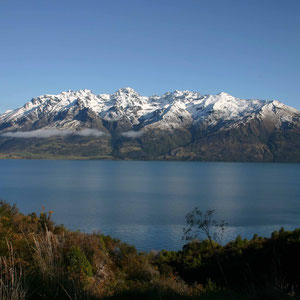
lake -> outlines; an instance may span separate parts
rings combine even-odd
[[[274,230],[283,226],[289,230],[300,226],[300,164],[256,163],[187,162],[127,161],[76,161],[54,160],[0,160],[0,198],[12,203],[16,203],[22,213],[40,212],[43,206],[48,210],[54,210],[53,218],[58,224],[64,224],[67,228],[87,232],[99,231],[135,245],[139,250],[163,249],[178,250],[183,245],[182,230],[185,224],[185,215],[197,205],[201,210],[214,209],[216,219],[224,219],[230,224],[226,231],[225,240],[230,240],[240,234],[244,237],[251,238],[255,232],[266,237]]]

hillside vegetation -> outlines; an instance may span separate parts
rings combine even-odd
[[[43,211],[38,215],[34,213],[27,215],[20,213],[16,207],[2,201],[0,205],[0,299],[292,299],[300,296],[300,262],[299,258],[300,248],[300,229],[289,232],[282,229],[278,232],[274,232],[270,238],[263,238],[256,235],[250,240],[243,239],[239,236],[234,240],[223,246],[215,243],[212,248],[208,240],[190,242],[179,251],[153,251],[149,253],[138,252],[134,247],[105,235],[98,233],[88,234],[68,230],[62,226],[54,224],[51,218],[52,212]],[[225,276],[225,281],[220,271],[219,262],[222,266]]]

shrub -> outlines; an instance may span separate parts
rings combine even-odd
[[[85,284],[87,283],[89,278],[93,275],[92,271],[92,267],[90,263],[86,257],[83,251],[78,247],[72,247],[67,255],[67,268],[69,275],[71,279],[78,280],[81,282]]]

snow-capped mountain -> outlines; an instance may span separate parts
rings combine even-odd
[[[6,146],[9,140],[23,137],[32,138],[47,138],[76,136],[97,138],[110,144],[108,151],[122,153],[136,153],[144,153],[141,157],[150,150],[151,154],[144,157],[173,157],[199,159],[210,159],[210,155],[198,153],[210,152],[208,144],[209,140],[211,149],[223,139],[226,134],[233,138],[232,133],[236,131],[235,135],[239,137],[239,147],[247,144],[245,140],[256,137],[254,145],[261,144],[266,145],[258,151],[274,159],[274,154],[271,150],[270,141],[260,137],[261,135],[270,137],[279,133],[298,133],[300,121],[300,112],[278,101],[267,101],[255,99],[246,100],[237,98],[223,92],[216,95],[203,95],[197,92],[181,91],[168,92],[161,96],[141,96],[131,88],[123,88],[112,94],[94,94],[89,90],[69,91],[54,95],[45,95],[34,98],[23,106],[14,110],[8,111],[0,115],[0,130],[1,140],[5,139]],[[227,160],[226,155],[219,153],[214,159]],[[220,146],[225,154],[227,143],[225,139]],[[155,143],[160,150],[152,149]],[[236,136],[230,145],[236,144]],[[186,151],[192,147],[191,153]]]
[[[184,126],[190,126],[194,123],[202,123],[208,125],[214,125],[220,122],[238,122],[257,117],[261,119],[272,118],[278,127],[287,122],[293,122],[293,118],[298,116],[300,112],[277,101],[249,100],[240,99],[223,92],[216,95],[202,95],[198,92],[182,91],[169,92],[161,96],[153,96],[149,97],[141,96],[131,88],[123,88],[111,95],[107,94],[94,95],[90,90],[69,91],[56,95],[45,95],[34,98],[18,109],[6,112],[0,116],[0,131],[25,131],[42,128],[47,129],[71,129],[78,130],[85,127],[86,120],[77,117],[80,112],[90,113],[96,117],[106,121],[118,121],[123,118],[133,127],[147,128],[149,125],[156,126],[162,129],[171,129]],[[40,122],[43,120],[48,122]]]

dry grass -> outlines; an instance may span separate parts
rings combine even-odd
[[[7,257],[0,257],[0,299],[5,300],[20,300],[25,299],[26,293],[25,282],[23,270],[14,252],[11,244],[6,240],[9,254]]]
[[[41,273],[46,279],[54,280],[61,271],[62,262],[63,262],[61,242],[59,242],[57,236],[50,231],[46,230],[45,234],[37,235],[33,235],[34,246],[33,249],[33,258]]]

